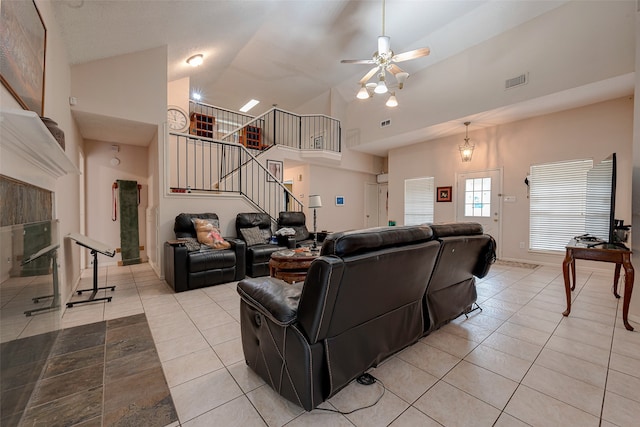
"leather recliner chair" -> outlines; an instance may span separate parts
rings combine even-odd
[[[433,238],[429,226],[408,226],[404,227],[386,227],[330,234],[324,241],[320,256],[312,262],[304,283],[289,284],[270,277],[242,280],[237,287],[241,300],[241,336],[246,363],[279,394],[307,410],[311,410],[336,393],[354,379],[392,354],[417,341],[423,333],[423,300],[429,278],[433,270],[440,246]]]
[[[295,230],[295,238],[297,246],[311,246],[313,243],[313,236],[306,227],[306,217],[304,212],[288,211],[279,212],[278,225],[278,229],[285,228],[290,228]]]
[[[268,238],[272,236],[272,222],[271,218],[267,213],[257,212],[241,213],[237,214],[235,226],[238,239],[244,240],[246,245],[246,275],[252,277],[257,277],[269,275],[269,261],[272,253],[281,250],[285,249],[285,247],[267,243]],[[260,244],[251,244],[243,238],[242,230],[257,227],[261,230],[264,242]]]
[[[234,238],[224,237],[232,246],[228,249],[214,250],[207,247],[203,248],[198,244],[196,249],[188,247],[186,243],[173,242],[165,242],[164,249],[164,267],[165,279],[174,290],[178,292],[241,280],[245,277],[245,242]],[[183,238],[196,238],[196,232],[192,222],[193,218],[208,219],[218,223],[218,216],[214,213],[204,213],[198,214],[182,213],[175,217],[174,230],[177,241]]]
[[[425,294],[424,302],[425,306],[424,333],[427,334],[463,314],[469,313],[477,299],[475,277],[484,278],[495,260],[495,241],[489,234],[483,234],[482,225],[477,223],[446,223],[444,224],[430,224],[434,237],[441,244],[436,265]]]

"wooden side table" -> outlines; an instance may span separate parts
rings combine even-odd
[[[625,285],[623,301],[623,321],[624,325],[627,330],[633,331],[635,329],[628,323],[628,311],[634,283],[634,269],[631,262],[631,250],[608,244],[602,244],[598,246],[589,247],[589,243],[579,242],[573,238],[566,247],[566,254],[563,264],[563,271],[564,281],[567,303],[567,308],[563,313],[564,316],[569,316],[571,309],[571,293],[575,288],[576,281],[575,260],[579,259],[615,263],[614,284],[613,291],[615,298],[620,298],[618,291],[618,283],[620,276],[621,267],[624,267],[625,273]],[[571,270],[571,279],[569,274]]]
[[[286,281],[287,283],[302,282],[304,281],[311,263],[319,256],[319,251],[314,252],[298,250],[284,250],[271,253],[271,258],[269,262],[270,272],[270,276]]]

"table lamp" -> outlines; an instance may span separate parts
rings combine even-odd
[[[309,195],[309,208],[313,208],[313,220],[314,240],[313,244],[312,249],[317,249],[317,208],[322,207],[322,204],[320,195]]]

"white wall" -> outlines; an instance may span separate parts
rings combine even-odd
[[[86,223],[87,235],[96,240],[115,248],[121,247],[120,232],[120,215],[117,211],[116,221],[112,220],[114,208],[112,190],[112,185],[118,180],[124,180],[137,181],[141,186],[140,203],[138,207],[139,241],[141,246],[145,246],[145,250],[140,253],[143,263],[147,258],[147,238],[146,211],[149,199],[148,170],[148,148],[123,144],[119,145],[119,152],[112,151],[112,143],[86,140],[85,145],[86,167]],[[113,265],[122,259],[119,253],[113,258],[107,258],[99,261],[99,265]],[[110,162],[114,156],[120,159],[120,164],[114,166]]]
[[[462,143],[463,135],[443,138],[394,150],[389,153],[389,218],[402,225],[404,200],[404,179],[434,175],[436,186],[455,186],[456,173],[503,168],[503,194],[517,197],[515,203],[503,203],[501,249],[503,258],[559,265],[563,254],[548,256],[532,253],[519,248],[519,242],[528,242],[529,204],[524,179],[529,172],[530,165],[556,161],[584,158],[600,161],[613,152],[617,152],[618,164],[616,218],[631,222],[631,157],[633,118],[633,100],[627,97],[584,107],[469,132],[469,136],[475,148],[472,162],[462,164],[457,147]],[[436,203],[434,222],[455,221],[455,203]]]

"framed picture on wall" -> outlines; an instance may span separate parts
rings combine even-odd
[[[312,138],[312,148],[315,149],[320,150],[324,148],[324,137],[321,133],[321,135],[317,135],[313,137]]]
[[[0,70],[0,79],[3,84],[23,108],[34,112],[41,116],[43,115],[45,55],[46,43],[46,28],[34,1],[3,1],[0,19]]]
[[[437,187],[437,201],[440,202],[451,202],[452,200],[452,189],[451,185],[446,187]]]
[[[272,174],[267,176],[267,181],[270,182],[276,182],[274,181],[282,182],[283,176],[283,162],[275,160],[267,160],[267,170]]]
[[[335,202],[336,206],[344,206],[345,204],[345,200],[344,196],[336,196],[335,198]]]

